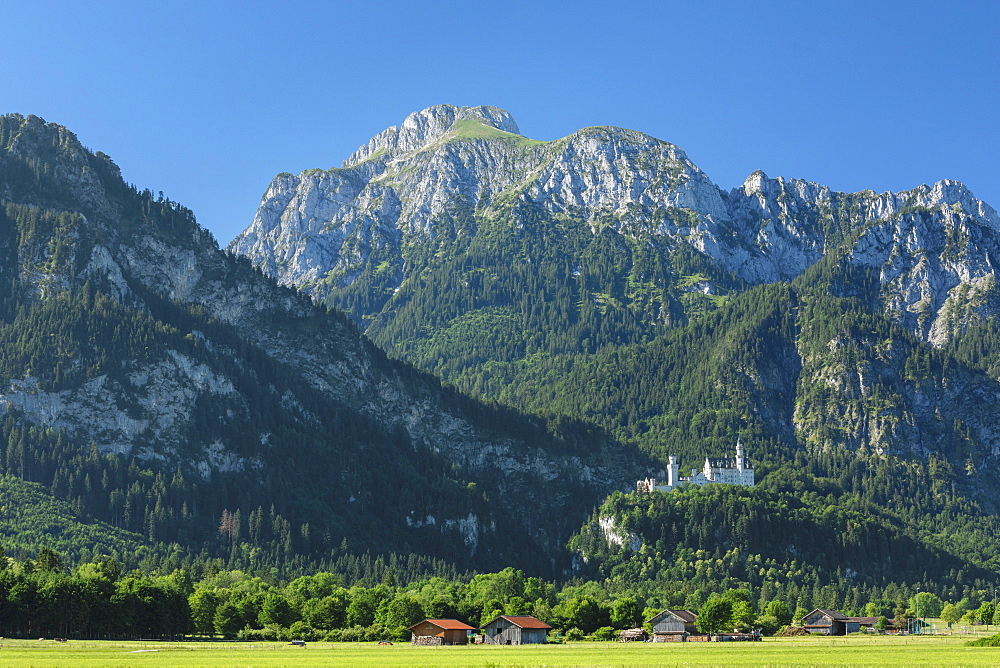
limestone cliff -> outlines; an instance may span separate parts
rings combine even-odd
[[[459,233],[475,237],[477,223],[508,210],[512,202],[529,202],[548,212],[587,221],[595,232],[610,227],[628,237],[651,239],[669,248],[690,247],[720,270],[752,285],[793,278],[828,253],[848,253],[851,262],[877,272],[884,311],[926,340],[941,344],[958,328],[996,311],[998,296],[992,257],[1000,248],[1000,217],[958,182],[946,181],[898,193],[838,193],[816,183],[752,174],[742,186],[725,193],[676,146],[635,131],[608,127],[586,128],[557,141],[539,142],[522,136],[510,114],[497,108],[438,105],[410,115],[400,126],[385,130],[345,161],[341,168],[279,175],[270,184],[252,224],[228,246],[283,284],[299,286],[322,300],[355,282],[376,264],[386,297],[354,317],[375,316],[392,293],[422,268],[408,256],[408,246],[443,233],[443,222],[462,209],[474,212]],[[698,288],[709,293],[715,288],[708,282]]]

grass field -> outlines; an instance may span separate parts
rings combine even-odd
[[[704,643],[636,644],[579,642],[560,645],[511,647],[507,646],[414,647],[405,643],[383,648],[374,644],[336,643],[312,643],[303,648],[281,643],[162,642],[36,641],[2,639],[0,649],[0,666],[376,666],[383,668],[402,666],[547,666],[551,667],[588,666],[631,667],[648,666],[1000,666],[1000,648],[971,648],[963,645],[970,636],[942,636],[815,638],[766,639],[758,643]]]

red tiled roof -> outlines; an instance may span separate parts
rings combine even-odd
[[[532,616],[512,616],[502,615],[502,617],[520,628],[550,629],[553,628]]]
[[[408,631],[423,624],[428,623],[443,629],[452,630],[475,630],[475,628],[459,621],[454,619],[426,619],[407,628]]]

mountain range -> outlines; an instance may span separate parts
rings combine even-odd
[[[338,168],[275,176],[251,225],[228,246],[268,275],[347,312],[379,346],[469,392],[531,410],[554,409],[596,421],[663,460],[669,448],[683,456],[719,455],[746,429],[777,438],[789,452],[803,446],[919,454],[943,451],[958,467],[992,467],[1000,441],[991,417],[999,397],[988,353],[959,354],[970,333],[993,329],[998,303],[996,260],[1000,255],[1000,217],[959,182],[945,181],[899,193],[839,193],[811,182],[752,174],[738,189],[721,190],[676,146],[635,131],[606,127],[587,128],[550,143],[523,138],[510,114],[498,108],[439,105],[416,113],[370,140]],[[710,372],[726,390],[699,398],[698,412],[675,391],[705,375],[703,366],[678,375],[678,364],[692,365],[697,349],[671,342],[693,328],[753,307],[779,290],[780,328],[762,331],[742,317],[736,331],[721,332],[704,360],[729,354],[748,359]],[[916,357],[954,356],[938,371],[915,372]],[[738,386],[748,393],[745,407],[725,396]],[[658,381],[677,376],[637,392],[631,387],[651,376]],[[743,412],[720,428],[719,412]],[[715,422],[710,436],[691,422]],[[993,486],[979,490],[995,503]],[[869,322],[852,323],[858,313]]]
[[[692,515],[677,511],[689,502],[608,501],[572,541],[577,555],[603,575],[645,573],[673,581],[687,577],[676,565],[708,546],[719,559],[735,550],[744,562],[726,568],[734,574],[754,558],[780,565],[821,564],[819,580],[847,570],[871,582],[923,578],[930,562],[937,583],[961,584],[956,563],[996,568],[986,536],[996,524],[999,436],[993,418],[999,404],[996,313],[1000,218],[959,182],[945,180],[898,193],[841,193],[801,179],[770,178],[758,170],[736,189],[721,190],[676,146],[639,132],[611,127],[586,128],[559,140],[542,143],[523,136],[510,114],[500,108],[439,105],[415,113],[375,137],[335,169],[279,174],[271,181],[252,224],[228,246],[268,275],[346,313],[389,354],[438,375],[462,391],[530,411],[552,411],[591,421],[659,462],[677,454],[683,467],[699,466],[705,456],[727,456],[741,437],[759,470],[751,527],[736,531],[739,501],[721,493]],[[828,524],[828,515],[778,531],[789,503],[811,512],[854,507],[857,515]],[[724,525],[677,528],[713,515]],[[946,548],[934,537],[952,534],[952,547]]]
[[[299,287],[315,297],[345,304],[356,320],[374,319],[378,331],[414,296],[418,274],[441,262],[441,249],[471,253],[465,246],[491,232],[508,232],[515,238],[530,235],[531,215],[556,219],[568,236],[579,226],[608,247],[618,243],[630,252],[616,272],[654,291],[645,303],[635,305],[638,285],[622,294],[653,326],[678,298],[658,276],[639,274],[636,244],[645,244],[653,255],[693,252],[717,274],[683,287],[711,295],[731,292],[733,288],[794,279],[826,255],[840,252],[849,265],[874,271],[882,312],[922,339],[940,345],[975,318],[996,315],[997,298],[994,267],[1000,221],[995,211],[960,183],[948,180],[898,193],[840,193],[800,179],[769,178],[759,170],[731,192],[720,189],[676,146],[635,131],[609,127],[586,128],[554,142],[525,139],[510,114],[498,108],[438,106],[411,114],[400,126],[387,129],[353,154],[339,168],[278,175],[268,187],[253,223],[228,246],[283,283]],[[361,306],[347,300],[350,286],[368,285],[371,303]],[[571,272],[586,284],[586,257],[577,257]],[[572,255],[576,249],[567,245],[563,254]]]
[[[0,262],[3,300],[0,339],[5,433],[4,471],[43,484],[82,512],[158,541],[226,553],[250,567],[257,561],[326,560],[343,553],[410,553],[463,566],[551,562],[594,503],[632,479],[641,467],[598,428],[571,420],[538,418],[466,398],[410,365],[389,360],[344,316],[266,278],[240,258],[225,252],[182,205],[126,185],[109,156],[87,150],[69,130],[33,116],[0,116]],[[525,507],[514,516],[502,506],[512,497]]]
[[[528,139],[502,108],[440,105],[413,114],[360,148],[337,168],[275,176],[253,221],[224,251],[182,205],[125,184],[110,157],[84,148],[69,130],[33,117],[0,117],[0,253],[3,421],[2,473],[42,485],[85,519],[132,532],[165,555],[209,555],[237,567],[287,572],[319,567],[355,574],[357,555],[411,555],[412,573],[518,565],[534,572],[695,582],[692,570],[708,556],[730,581],[762,586],[783,570],[815,583],[935,582],[958,590],[991,579],[1000,567],[990,543],[997,530],[1000,379],[996,270],[1000,225],[996,212],[956,181],[944,181],[900,193],[839,193],[813,183],[755,174],[730,192],[717,187],[678,147],[633,130],[590,127],[549,143]],[[739,438],[756,466],[758,485],[750,490],[687,490],[668,497],[622,494],[675,454],[686,469],[731,452]]]

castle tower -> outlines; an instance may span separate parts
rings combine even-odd
[[[672,488],[679,483],[679,465],[678,467],[676,456],[670,455],[668,459],[667,474],[667,485]]]
[[[743,471],[745,467],[745,456],[744,449],[742,445],[741,439],[738,439],[736,446],[736,467],[738,471]]]

